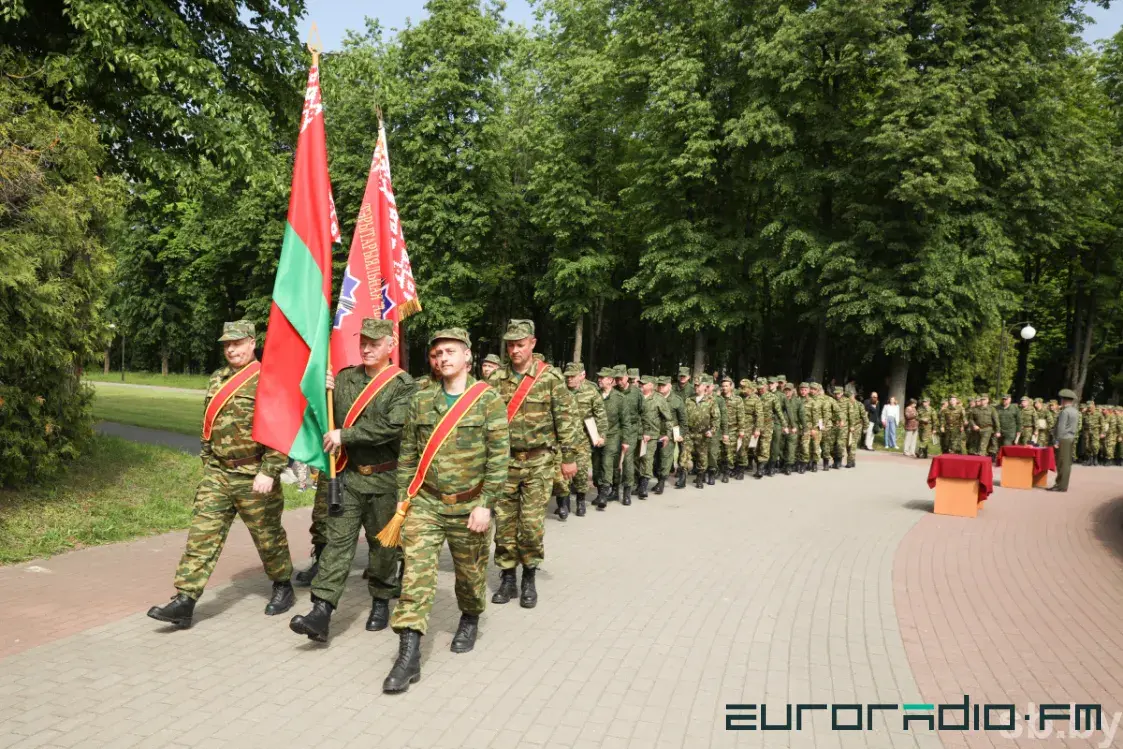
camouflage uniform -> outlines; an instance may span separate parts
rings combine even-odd
[[[629,449],[623,452],[623,462],[620,469],[621,477],[620,484],[624,490],[625,494],[630,494],[631,489],[635,486],[636,464],[636,455],[638,451],[638,442],[642,420],[642,395],[635,384],[630,384],[626,389],[616,386],[624,400],[625,408],[630,412],[626,423],[631,427],[631,431],[625,432],[622,442],[629,445]],[[614,370],[614,374],[617,378],[630,377],[629,371],[625,365],[617,365]],[[638,377],[638,370],[634,369],[630,372],[636,372]]]
[[[789,382],[785,387],[785,394],[783,398],[782,406],[787,425],[788,433],[784,435],[784,447],[785,473],[789,473],[791,468],[796,464],[798,440],[806,427],[806,414],[801,401],[796,400],[794,386]],[[793,393],[789,397],[788,393]]]
[[[998,414],[1001,436],[1001,446],[1013,445],[1019,430],[1019,419],[1020,411],[1017,406],[1012,403],[1011,404],[998,409]],[[1003,396],[1004,399],[1010,396]]]
[[[793,399],[798,401],[803,410],[805,417],[804,423],[798,434],[798,442],[797,461],[799,465],[809,464],[811,460],[812,430],[816,431],[815,440],[817,448],[820,434],[818,424],[820,413],[820,405],[811,392],[809,383],[801,382]],[[808,395],[802,395],[802,390],[808,390]]]
[[[964,454],[964,447],[965,426],[967,422],[967,414],[962,405],[949,406],[944,413],[941,423],[941,432],[945,437],[944,448],[945,453]]]
[[[671,409],[675,419],[674,426],[678,427],[680,438],[685,440],[688,430],[688,421],[686,401],[679,392],[675,391],[672,384],[672,389],[666,398],[667,402]],[[675,443],[673,442],[668,445],[673,449],[677,446],[678,452],[678,459],[674,462],[673,470],[677,470],[681,465],[682,454],[681,443]]]
[[[731,390],[729,397],[722,394],[720,398],[724,405],[726,416],[726,430],[727,440],[722,444],[723,474],[723,481],[728,481],[728,472],[737,466],[738,442],[739,438],[743,446],[746,441],[744,423],[745,419],[743,402],[741,398],[736,392]],[[728,381],[732,385],[732,379],[727,377],[722,382]]]
[[[768,391],[768,380],[762,377],[756,380],[757,394],[760,405],[760,417],[757,423],[760,433],[756,450],[757,469],[753,477],[758,478],[766,472],[770,475],[772,458],[771,446],[773,437],[774,421],[774,410],[771,395]]]
[[[576,462],[580,439],[576,422],[573,398],[566,387],[562,375],[556,368],[546,367],[509,423],[511,457],[504,495],[496,502],[495,562],[503,570],[513,570],[520,562],[525,568],[536,569],[544,558],[544,519],[556,468],[555,452],[560,451],[562,463]],[[508,363],[493,374],[488,383],[498,390],[504,403],[509,403],[523,377]],[[512,320],[504,336],[504,340],[522,340],[534,335],[534,323],[528,320]]]
[[[824,393],[820,394],[823,427],[820,438],[820,451],[818,455],[812,454],[813,461],[821,457],[826,468],[829,460],[833,460],[834,468],[841,468],[846,458],[846,442],[848,438],[848,423],[846,410],[842,402],[836,397]],[[843,392],[840,387],[837,394],[841,396]]]
[[[933,432],[934,425],[937,417],[936,411],[932,407],[929,400],[925,397],[917,410],[918,426],[918,449],[922,451],[921,456],[927,458]]]
[[[620,485],[622,479],[621,475],[620,458],[622,440],[624,435],[632,432],[631,413],[623,394],[614,386],[607,396],[601,391],[600,396],[606,419],[606,427],[602,434],[605,439],[605,445],[594,452],[594,480],[600,490],[597,503],[602,503],[611,488]],[[614,376],[614,371],[610,369],[602,369],[599,376]]]
[[[319,559],[319,570],[312,584],[312,595],[337,607],[351,569],[360,528],[364,530],[368,546],[368,590],[373,599],[387,600],[397,594],[398,549],[384,547],[374,538],[393,517],[397,506],[397,465],[402,431],[416,387],[411,376],[402,371],[392,379],[366,407],[352,426],[341,430],[341,439],[348,458],[340,477],[342,484],[342,516],[326,518],[327,545]],[[337,376],[333,393],[335,413],[344,417],[372,379],[363,366],[343,368]],[[394,333],[391,321],[363,320],[362,335],[375,340]],[[321,480],[317,500],[327,501],[328,482]]]
[[[1022,397],[1018,415],[1018,440],[1019,444],[1026,445],[1036,444],[1035,440],[1036,436],[1035,422],[1036,416],[1028,398]]]
[[[690,378],[691,373],[689,367],[679,367],[679,375],[672,387],[672,392],[682,398],[684,403],[695,396],[695,387],[689,378],[685,383],[680,382],[682,377]]]
[[[1098,461],[1101,444],[1103,423],[1102,415],[1097,409],[1094,402],[1090,401],[1083,422],[1083,428],[1085,455],[1085,463],[1095,465]]]
[[[576,425],[582,439],[578,439],[577,460],[577,473],[567,487],[569,492],[583,497],[592,485],[591,475],[592,469],[592,454],[594,447],[584,421],[589,418],[593,419],[599,435],[604,436],[607,429],[607,419],[603,400],[598,388],[587,381],[582,381],[578,388],[569,390],[576,407]],[[565,377],[578,376],[584,371],[580,364],[571,363],[564,373]]]
[[[720,392],[715,392],[709,396],[717,406],[719,418],[715,424],[709,442],[709,470],[714,473],[722,469],[723,465],[724,446],[729,434],[729,414],[727,413],[726,402]],[[719,382],[714,384],[720,386]]]
[[[847,454],[848,458],[847,465],[855,467],[859,442],[865,433],[869,420],[869,416],[863,404],[857,401],[856,393],[851,390],[846,395],[847,418],[849,425],[849,437],[847,441]]]
[[[175,588],[195,601],[200,597],[215,566],[235,517],[241,517],[251,536],[268,577],[275,582],[288,582],[292,574],[292,565],[285,531],[281,522],[284,500],[279,476],[287,465],[287,457],[252,440],[252,429],[258,379],[254,377],[241,387],[215,417],[209,441],[201,442],[203,477],[197,489],[185,551],[176,570]],[[227,364],[212,374],[204,401],[204,412],[225,382],[237,372]],[[252,323],[226,323],[220,342],[254,336]],[[273,489],[267,495],[252,492],[253,481],[258,472],[274,480]]]
[[[696,486],[702,486],[705,476],[711,468],[709,461],[710,453],[709,448],[711,437],[705,434],[719,427],[720,421],[720,413],[717,405],[712,396],[697,395],[687,403],[687,408],[689,427],[689,435],[684,439],[683,446],[684,457],[683,464],[688,471],[697,470]],[[712,378],[708,375],[703,375],[701,379],[702,386],[712,384]]]
[[[1057,400],[1049,400],[1048,409],[1046,412],[1048,439],[1046,444],[1050,445],[1054,444],[1054,439],[1055,427],[1059,411],[1058,410],[1059,406]]]
[[[750,460],[755,461],[759,448],[763,418],[763,403],[756,393],[754,382],[749,379],[744,379],[739,382],[741,389],[744,439],[741,448],[737,454],[738,477],[743,477],[744,470],[750,466]],[[751,449],[749,445],[755,435],[757,439],[757,447]]]
[[[642,499],[646,494],[647,482],[658,475],[659,478],[665,478],[664,467],[669,473],[669,461],[662,460],[656,471],[656,453],[659,447],[659,440],[663,437],[667,437],[667,443],[673,446],[672,428],[676,422],[667,400],[660,393],[652,392],[650,396],[643,396],[642,411],[643,416],[642,429],[642,436],[648,439],[644,456],[640,459],[640,470],[641,482],[639,495]],[[655,378],[643,377],[641,383],[655,385]]]
[[[419,493],[413,498],[402,529],[401,539],[405,564],[401,596],[390,620],[395,632],[409,629],[425,634],[436,591],[440,550],[447,540],[453,562],[457,603],[464,614],[479,615],[485,609],[489,534],[468,531],[467,518],[476,507],[486,507],[494,511],[503,494],[510,458],[510,447],[504,402],[492,388],[484,392],[443,444],[429,468]],[[402,438],[397,479],[399,500],[405,500],[421,455],[434,428],[450,407],[442,388],[432,386],[413,395]],[[456,336],[456,341],[469,338],[463,330],[440,331],[433,340]],[[469,375],[467,388],[477,381]]]
[[[1049,445],[1050,431],[1048,415],[1045,405],[1042,399],[1039,398],[1034,401],[1034,431],[1038,446],[1044,446]]]
[[[970,417],[970,429],[975,435],[973,454],[979,456],[987,455],[990,445],[991,437],[999,427],[997,415],[989,405],[983,402],[986,398],[979,398],[976,407],[972,411]]]

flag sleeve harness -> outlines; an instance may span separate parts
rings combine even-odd
[[[214,422],[220,412],[235,394],[248,383],[256,378],[261,368],[260,362],[255,360],[238,371],[223,384],[209,403],[205,411],[202,430],[202,438],[205,442],[210,440]]]
[[[528,374],[519,385],[507,406],[507,420],[509,424],[521,407],[528,395],[531,389],[541,375],[547,368],[548,365],[544,362],[537,362],[533,374]]]
[[[399,367],[390,364],[376,375],[364,388],[348,411],[342,425],[344,429],[352,427],[369,404],[373,402],[378,395],[397,375],[405,371]],[[341,449],[336,464],[337,472],[342,471],[347,464],[348,460],[345,448]]]
[[[407,498],[399,503],[394,517],[375,538],[386,548],[392,548],[399,545],[401,528],[410,508],[410,501],[419,492],[429,468],[439,451],[466,413],[470,410],[489,387],[486,382],[477,382],[466,391],[439,421],[428,439],[420,457],[415,473],[407,489]]]

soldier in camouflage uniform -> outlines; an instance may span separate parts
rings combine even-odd
[[[813,449],[811,457],[813,470],[821,458],[824,472],[833,466],[836,470],[842,467],[845,454],[845,445],[842,440],[845,433],[843,406],[833,394],[827,396],[821,384],[815,383],[814,393],[819,402],[819,409],[822,426],[819,436],[819,445],[817,451]]]
[[[324,436],[324,449],[329,452],[347,451],[347,459],[341,474],[343,515],[326,519],[327,545],[319,559],[319,570],[312,584],[312,610],[306,615],[293,616],[289,629],[319,642],[327,642],[332,612],[338,607],[354,557],[360,529],[364,530],[369,549],[368,568],[368,590],[373,601],[366,625],[367,631],[382,631],[389,623],[389,599],[397,593],[398,550],[384,548],[374,539],[394,515],[397,504],[396,468],[402,430],[416,386],[410,376],[402,370],[385,384],[350,427],[332,430]],[[361,324],[359,344],[363,365],[341,369],[337,378],[328,373],[326,387],[332,392],[335,413],[345,416],[370,382],[389,365],[395,342],[393,321],[366,317]],[[319,491],[327,503],[328,482],[321,481]]]
[[[470,339],[465,330],[456,328],[439,331],[428,342],[441,368],[442,380],[413,396],[402,435],[397,484],[399,502],[411,499],[401,532],[405,569],[401,597],[393,612],[390,625],[400,638],[398,657],[383,684],[384,693],[404,692],[420,678],[420,641],[426,630],[436,591],[441,547],[447,542],[453,562],[457,603],[462,614],[450,648],[455,654],[472,651],[478,633],[479,617],[485,608],[491,514],[503,497],[510,456],[509,432],[503,400],[494,389],[485,389],[445,439],[423,478],[417,494],[410,499],[408,490],[417,473],[421,455],[440,420],[476,381],[469,373],[471,360]]]
[[[1057,418],[1059,414],[1059,406],[1056,400],[1051,399],[1048,403],[1046,414],[1047,423],[1048,439],[1047,444],[1051,445],[1055,443],[1054,432]]]
[[[917,411],[918,419],[918,457],[925,459],[929,458],[929,448],[937,415],[931,404],[931,400],[926,397],[921,399],[921,404]]]
[[[623,434],[623,442],[632,448],[622,452],[623,459],[619,489],[610,499],[619,499],[624,506],[631,505],[631,492],[635,484],[636,458],[642,420],[641,404],[642,396],[638,386],[632,384],[631,376],[626,365],[617,365],[614,369],[617,388],[624,400],[625,406],[629,413],[627,421],[632,431]]]
[[[849,436],[846,446],[848,459],[845,467],[852,468],[856,467],[856,459],[860,440],[863,439],[869,422],[869,415],[863,404],[857,400],[857,394],[855,390],[847,389],[845,396],[849,429]]]
[[[519,599],[522,608],[533,608],[537,604],[536,571],[544,557],[544,517],[555,475],[555,453],[560,452],[562,477],[568,481],[574,478],[580,437],[575,417],[575,405],[561,374],[555,368],[547,367],[534,383],[518,411],[510,419],[511,460],[504,495],[496,505],[495,561],[501,570],[501,586],[492,599],[492,603],[505,604],[516,595],[516,567],[521,563],[523,570]],[[529,376],[535,366],[533,350],[536,343],[534,322],[530,320],[511,320],[504,335],[508,363],[493,374],[488,382],[499,391],[505,404],[510,402],[524,377]]]
[[[766,475],[772,476],[772,444],[774,425],[774,409],[768,381],[765,377],[761,377],[756,380],[757,393],[760,404],[760,418],[758,422],[760,432],[756,452],[756,468],[754,472],[754,478],[759,479]]]
[[[763,418],[763,408],[761,400],[756,394],[754,381],[746,378],[740,381],[740,393],[742,400],[742,411],[743,417],[742,428],[744,435],[741,447],[738,451],[735,478],[743,481],[746,471],[752,468],[751,462],[755,463],[756,454],[760,439],[760,431]],[[754,437],[757,441],[757,447],[749,447]]]
[[[737,461],[738,443],[743,446],[746,441],[744,426],[744,413],[743,402],[740,396],[734,392],[732,378],[726,375],[721,382],[721,398],[726,416],[726,430],[722,438],[722,456],[721,479],[723,483],[728,483],[731,472],[735,469]]]
[[[640,478],[637,493],[639,499],[646,499],[651,479],[657,478],[656,494],[662,494],[666,474],[660,472],[664,466],[659,465],[657,471],[656,454],[659,449],[667,445],[673,445],[672,429],[675,423],[674,416],[669,405],[663,396],[655,392],[656,378],[651,376],[641,377],[641,390],[643,398],[642,409],[643,419],[640,451],[645,454],[639,458],[640,466]]]
[[[1017,443],[1023,445],[1031,445],[1036,444],[1035,413],[1030,400],[1029,396],[1022,396],[1020,400],[1020,406],[1018,414],[1018,430]]]
[[[1093,401],[1089,401],[1087,411],[1083,423],[1084,434],[1086,435],[1085,444],[1085,466],[1100,466],[1100,452],[1103,436],[1103,417]]]
[[[827,412],[830,422],[828,440],[824,441],[824,467],[829,456],[835,469],[840,469],[845,465],[849,468],[848,451],[848,445],[850,437],[849,410],[849,404],[844,398],[844,389],[836,385],[832,390],[830,409]]]
[[[688,438],[684,440],[684,467],[689,471],[696,471],[695,488],[704,488],[706,477],[709,473],[709,447],[713,432],[720,422],[720,414],[716,402],[707,394],[708,388],[712,387],[712,378],[708,375],[702,374],[695,397],[687,403],[689,433]]]
[[[485,382],[502,364],[500,358],[494,354],[488,354],[481,363],[481,372],[482,378]]]
[[[771,476],[780,471],[784,460],[786,440],[785,430],[788,428],[787,415],[783,406],[785,399],[782,388],[783,382],[783,377],[771,377],[769,381],[769,394],[773,410],[772,461],[772,465],[767,475]]]
[[[723,457],[724,445],[728,443],[729,426],[726,402],[721,393],[721,382],[715,378],[712,384],[707,385],[708,394],[717,406],[719,414],[719,420],[709,444],[709,473],[706,481],[712,486],[717,475],[721,472],[724,480],[729,481],[724,475]]]
[[[633,429],[631,422],[631,412],[623,395],[615,386],[615,374],[612,368],[602,368],[599,372],[600,395],[606,418],[606,428],[602,435],[604,439],[604,446],[594,452],[594,479],[598,489],[598,494],[594,502],[599,512],[604,510],[613,487],[619,487],[621,481],[620,452],[631,447],[623,442],[624,434],[629,434]]]
[[[810,462],[810,454],[811,432],[817,422],[812,420],[812,415],[818,411],[818,404],[812,400],[810,393],[810,385],[806,382],[802,382],[797,386],[796,395],[792,397],[803,411],[805,420],[803,425],[796,435],[797,443],[796,470],[801,474],[808,470]]]
[[[695,389],[691,379],[691,373],[690,368],[685,366],[679,368],[677,380],[673,387],[673,391],[682,398],[684,403],[695,395]]]
[[[783,442],[784,447],[783,451],[784,461],[783,471],[784,475],[790,475],[792,469],[796,464],[799,438],[806,426],[806,415],[802,402],[796,399],[795,395],[796,389],[792,383],[786,383],[784,387],[784,396],[781,404],[787,424],[782,429],[784,437]]]
[[[1013,405],[1009,394],[1002,395],[1002,403],[1001,407],[997,409],[1001,435],[1001,446],[1005,446],[1014,445],[1019,429],[1018,419],[1019,415],[1019,410],[1017,406]]]
[[[981,394],[976,400],[976,405],[970,414],[969,428],[975,433],[974,448],[973,455],[982,456],[986,455],[990,445],[991,437],[999,427],[997,415],[991,408],[989,404],[989,396]]]
[[[949,400],[949,408],[944,412],[940,430],[945,438],[944,448],[945,452],[956,454],[964,454],[964,439],[967,420],[967,414],[955,395],[950,395]]]
[[[724,404],[714,389],[719,385],[708,375],[703,381],[703,387],[704,395],[703,406],[709,408],[711,412],[710,427],[706,446],[707,452],[707,463],[705,475],[705,480],[708,485],[714,485],[720,465],[720,450],[727,425]]]
[[[1038,445],[1044,447],[1050,444],[1049,439],[1049,422],[1046,408],[1044,402],[1041,398],[1034,399],[1033,410],[1033,415],[1034,435]]]
[[[284,503],[279,477],[287,463],[287,456],[253,441],[252,428],[258,378],[254,375],[232,394],[213,420],[209,439],[201,442],[203,477],[197,489],[185,550],[176,572],[175,581],[176,594],[168,604],[150,609],[147,616],[182,629],[191,626],[195,603],[201,595],[219,557],[235,517],[241,517],[250,533],[267,575],[273,582],[272,595],[265,609],[266,615],[278,615],[291,608],[295,599],[291,584],[292,566],[286,534],[281,522]],[[204,401],[204,413],[227,381],[255,361],[255,331],[251,321],[226,322],[221,339],[227,364],[212,374]]]
[[[562,521],[566,520],[570,511],[571,495],[576,495],[577,515],[583,517],[586,513],[586,496],[591,486],[592,451],[605,445],[604,435],[608,426],[603,400],[597,388],[584,379],[584,369],[580,363],[570,363],[563,373],[566,379],[566,385],[575,402],[577,427],[582,438],[578,440],[577,463],[577,473],[568,486],[569,492],[563,497],[558,497],[558,507],[555,513]],[[594,443],[585,425],[586,419],[593,419],[599,439]]]
[[[674,443],[668,446],[668,451],[673,459],[676,448],[678,452],[677,460],[673,461],[671,469],[676,473],[675,489],[685,488],[687,471],[682,464],[682,448],[683,442],[688,432],[688,420],[686,402],[680,393],[674,390],[669,378],[660,378],[657,384],[659,391],[667,400],[675,419],[675,425],[678,429],[678,436]],[[667,380],[669,386],[665,387],[660,383],[663,379]]]

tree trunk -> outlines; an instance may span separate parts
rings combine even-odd
[[[170,357],[168,352],[164,349],[161,353],[161,372],[162,376],[167,377],[169,373],[169,361]]]
[[[827,349],[827,334],[825,314],[821,318],[819,322],[811,372],[811,380],[821,383],[823,382]]]
[[[583,339],[583,335],[584,315],[582,314],[577,319],[575,327],[575,338],[572,361],[578,363],[582,363]]]
[[[703,374],[705,365],[705,336],[702,330],[695,330],[694,351],[694,357],[693,370],[695,375]]]
[[[889,389],[888,396],[883,402],[888,403],[888,397],[892,397],[896,398],[897,404],[901,406],[901,410],[903,414],[903,406],[906,402],[905,398],[906,394],[906,388],[909,365],[909,361],[904,355],[896,354],[891,359],[890,370]]]
[[[104,374],[108,375],[110,373],[111,359],[111,351],[107,348],[105,352],[104,361]]]

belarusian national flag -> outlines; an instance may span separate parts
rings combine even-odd
[[[317,58],[310,69],[296,151],[290,203],[277,274],[257,390],[253,436],[256,441],[284,453],[294,459],[327,471],[328,463],[322,447],[323,434],[329,430],[325,381],[329,353],[332,244],[340,239],[329,177]]]

